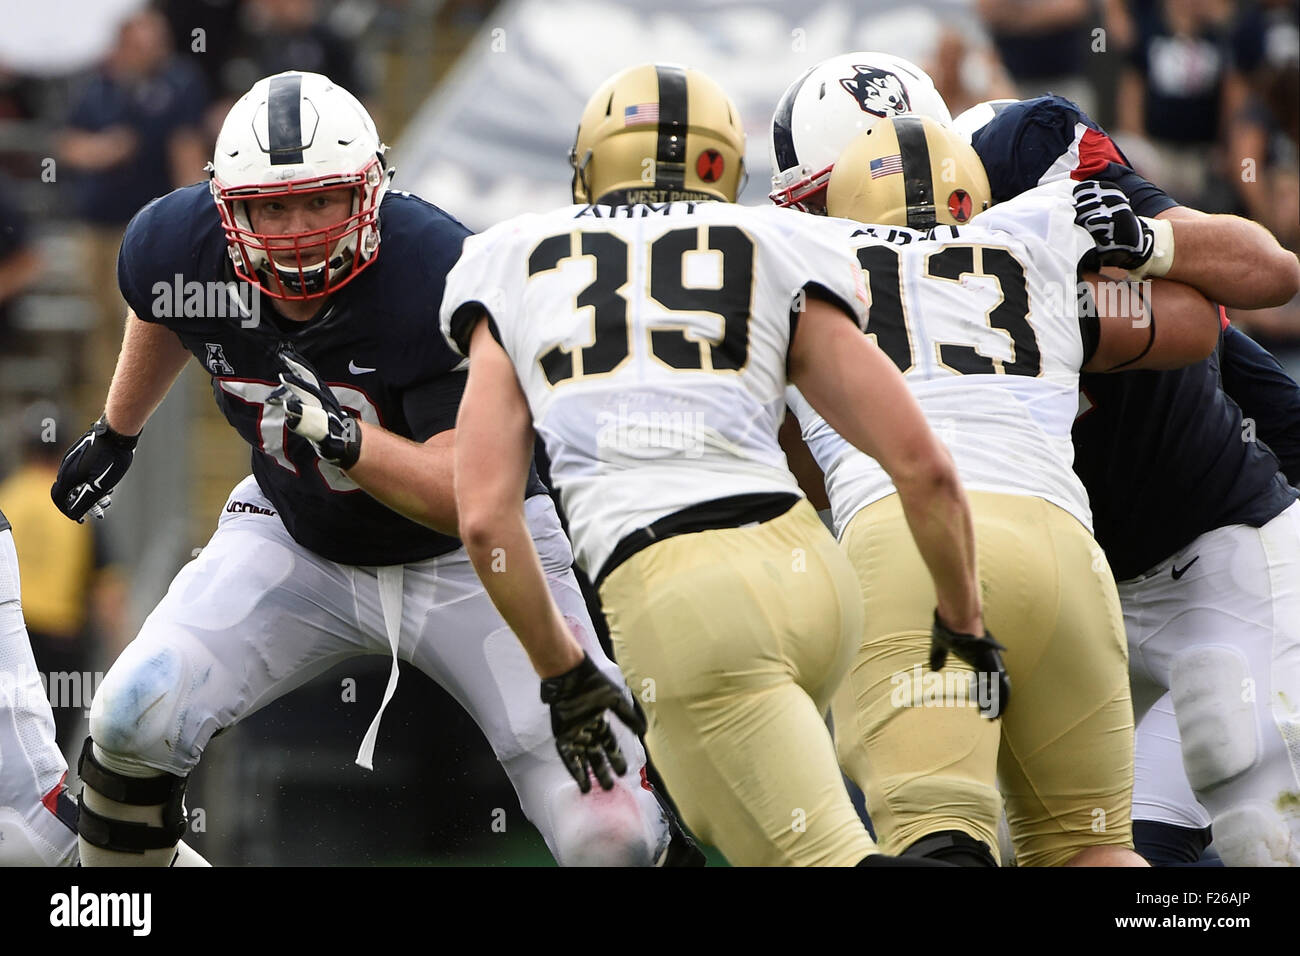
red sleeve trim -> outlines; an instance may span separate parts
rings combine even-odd
[[[1079,144],[1079,161],[1070,178],[1080,181],[1086,180],[1103,171],[1112,162],[1127,168],[1128,163],[1108,135],[1100,131],[1089,128],[1085,130]]]

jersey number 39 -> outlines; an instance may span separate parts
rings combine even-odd
[[[718,315],[722,320],[722,336],[712,340],[688,339],[685,325],[662,323],[649,331],[651,355],[664,366],[679,370],[738,371],[747,364],[749,349],[749,321],[752,303],[754,248],[752,240],[738,227],[717,225],[669,231],[650,244],[649,299],[669,312]],[[623,289],[629,280],[629,246],[619,236],[609,233],[577,231],[547,238],[535,246],[528,263],[530,278],[555,269],[565,260],[589,256],[595,258],[595,280],[576,296],[576,309],[593,308],[591,344],[584,347],[553,346],[538,359],[549,385],[555,386],[574,379],[613,373],[630,359],[632,336]],[[685,286],[682,261],[687,252],[712,252],[721,255],[721,283],[715,288]]]

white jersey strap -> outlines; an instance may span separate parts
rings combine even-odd
[[[381,704],[364,737],[355,762],[364,769],[373,770],[372,762],[379,728],[384,711],[394,694],[399,678],[398,652],[402,617],[402,608],[404,588],[404,565],[390,565],[377,567],[377,580],[381,607],[383,612],[385,627],[392,655],[392,665],[387,685]]]

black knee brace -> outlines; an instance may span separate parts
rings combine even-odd
[[[114,851],[135,853],[171,847],[181,839],[186,829],[183,799],[187,778],[166,773],[155,777],[143,778],[126,776],[103,766],[94,756],[92,739],[87,737],[78,764],[78,773],[83,783],[107,799],[134,806],[163,806],[163,825],[158,825],[113,819],[99,814],[87,807],[83,795],[79,797],[78,834],[91,845]]]
[[[940,860],[963,867],[998,867],[997,862],[988,845],[959,830],[945,830],[928,834],[911,844],[903,853],[903,857],[920,857]]]
[[[1211,827],[1201,829],[1184,827],[1154,821],[1134,820],[1132,826],[1135,850],[1153,866],[1172,866],[1191,865],[1198,862],[1211,841]]]

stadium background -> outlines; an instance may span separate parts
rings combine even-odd
[[[198,179],[228,105],[259,76],[291,68],[324,71],[366,101],[397,166],[396,187],[418,192],[479,230],[518,212],[546,209],[569,202],[568,150],[582,105],[596,84],[618,69],[651,59],[685,63],[712,73],[737,100],[749,138],[744,204],[764,203],[769,174],[765,128],[781,90],[807,67],[843,51],[880,50],[911,58],[929,71],[954,114],[986,98],[1060,92],[1076,99],[1117,137],[1139,170],[1187,204],[1257,217],[1292,250],[1300,249],[1300,4],[1291,0],[1070,0],[1040,4],[1003,0],[931,0],[786,3],[773,0],[513,0],[501,4],[478,0],[46,0],[12,7],[0,39],[0,476],[0,507],[11,515],[52,479],[50,452],[60,452],[99,414],[125,311],[110,271],[126,215],[151,196]],[[477,730],[446,695],[405,665],[396,697],[385,713],[373,773],[351,763],[382,694],[389,664],[375,657],[342,666],[213,740],[190,784],[191,842],[217,864],[548,863],[550,858]],[[215,411],[206,375],[193,362],[149,426],[108,519],[80,542],[96,559],[74,561],[56,547],[64,521],[52,508],[16,528],[28,618],[62,675],[51,687],[65,752],[76,756],[92,689],[180,567],[208,539],[228,490],[248,471],[248,450]],[[1279,309],[1233,317],[1300,373],[1300,301]],[[39,619],[50,603],[78,607],[70,622]]]

